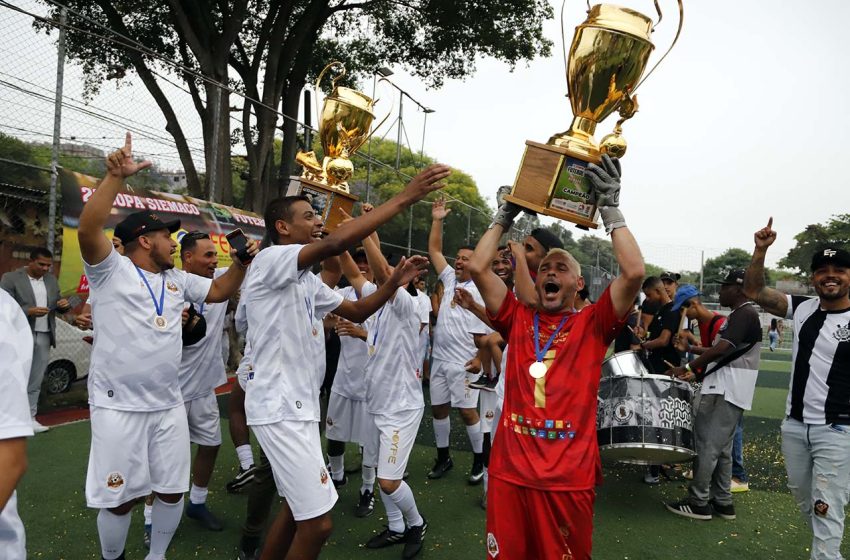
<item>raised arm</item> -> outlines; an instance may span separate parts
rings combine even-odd
[[[387,282],[391,273],[391,268],[380,249],[380,242],[377,237],[377,233],[374,233],[363,240],[363,247],[371,270],[377,283],[381,284]]]
[[[322,261],[320,275],[321,280],[329,287],[333,289],[338,285],[342,276],[342,272],[340,258],[336,256],[332,256]]]
[[[400,193],[375,209],[341,225],[327,237],[321,240],[304,246],[298,254],[298,268],[303,270],[331,256],[336,256],[362,240],[396,215],[411,205],[444,186],[441,181],[450,175],[449,166],[435,164],[426,168],[414,177]]]
[[[449,265],[443,253],[443,224],[446,217],[451,211],[447,206],[444,198],[440,197],[433,203],[432,210],[432,222],[428,242],[428,247],[429,257],[437,273],[440,273]]]
[[[491,262],[498,248],[500,238],[505,230],[505,223],[496,222],[486,231],[479,241],[468,266],[473,280],[483,298],[486,309],[489,313],[495,315],[499,310],[507,294],[507,288],[504,282],[492,271]],[[453,294],[444,294],[444,297],[453,297]],[[517,209],[513,214],[514,218],[519,207],[513,207]],[[497,219],[502,213],[503,209],[500,209]],[[509,228],[512,217],[507,222]]]
[[[104,229],[110,214],[115,197],[124,184],[126,178],[152,165],[149,161],[134,162],[132,155],[132,140],[131,133],[126,132],[124,147],[112,153],[106,159],[107,173],[98,186],[95,192],[84,206],[79,218],[78,237],[81,254],[85,262],[95,265],[103,261],[113,249],[111,241],[104,234]]]
[[[772,228],[772,216],[766,227],[761,229],[754,234],[755,246],[751,262],[746,271],[743,288],[744,293],[751,299],[761,306],[765,311],[782,318],[786,318],[788,311],[788,302],[786,294],[766,286],[764,265],[767,249],[772,245],[776,238],[776,233]]]
[[[640,289],[645,273],[645,266],[638,244],[626,225],[622,212],[618,209],[619,201],[621,170],[619,160],[610,158],[607,154],[602,157],[601,165],[589,164],[587,175],[591,183],[593,200],[598,206],[606,231],[611,237],[614,254],[620,268],[620,274],[610,285],[610,295],[615,312],[619,317],[623,317],[632,309],[633,303]]]
[[[217,303],[229,300],[240,288],[244,279],[247,266],[242,263],[237,256],[237,251],[231,248],[230,255],[232,260],[232,264],[224,274],[214,279],[211,285],[205,301],[208,303]],[[247,250],[252,259],[259,252],[259,243],[254,240],[249,240],[247,246]]]
[[[456,288],[454,296],[454,301],[464,309],[469,311],[485,324],[492,328],[492,324],[488,316],[484,307],[475,301],[471,293],[462,288]]]
[[[340,261],[342,272],[350,284],[358,294],[361,294],[363,286],[366,282],[366,280],[360,271],[355,262],[349,253],[346,251],[340,255]]]
[[[530,306],[535,306],[538,301],[537,295],[529,267],[527,262],[525,250],[521,244],[515,241],[509,241],[508,245],[514,260],[514,283],[516,295],[519,300]]]
[[[425,257],[413,256],[406,259],[402,258],[387,281],[380,285],[376,292],[366,297],[361,298],[356,301],[344,300],[332,313],[356,323],[362,323],[373,314],[393,296],[398,288],[403,286],[421,274],[427,269],[428,261]]]

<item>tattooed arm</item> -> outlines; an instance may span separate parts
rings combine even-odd
[[[743,289],[746,295],[760,305],[765,311],[782,318],[786,317],[788,312],[788,303],[787,296],[779,291],[765,286],[765,277],[764,262],[768,247],[776,240],[776,233],[772,228],[772,217],[766,227],[759,230],[754,235],[755,245],[752,260],[746,272]]]

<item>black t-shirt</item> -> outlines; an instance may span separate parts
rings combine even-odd
[[[626,323],[618,334],[614,341],[614,352],[617,353],[631,350],[631,345],[636,345],[640,342],[634,334],[633,331],[637,326],[640,313],[636,310],[628,316]]]
[[[679,367],[681,360],[680,355],[673,342],[675,336],[679,330],[681,318],[680,311],[672,311],[673,301],[661,306],[655,314],[648,328],[648,340],[654,340],[659,337],[664,330],[670,330],[670,339],[667,346],[650,351],[649,356],[649,361],[654,374],[662,374],[671,367],[664,361]]]

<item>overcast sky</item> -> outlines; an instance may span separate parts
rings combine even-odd
[[[621,207],[649,262],[674,269],[698,269],[702,250],[708,259],[733,246],[751,250],[753,234],[772,214],[779,237],[768,261],[773,262],[793,247],[793,236],[809,224],[824,222],[836,213],[850,211],[850,191],[847,187],[845,146],[850,145],[850,106],[845,99],[849,90],[850,2],[839,0],[716,0],[686,2],[685,23],[678,45],[639,92],[640,112],[623,126],[629,149],[625,159]],[[396,67],[394,81],[436,112],[428,117],[425,152],[472,175],[491,206],[498,186],[512,183],[527,139],[544,142],[554,133],[565,130],[571,122],[558,23],[554,20],[546,25],[546,34],[555,44],[554,55],[511,70],[499,61],[479,60],[476,74],[464,81],[449,81],[441,90],[431,91]],[[55,80],[55,47],[49,38],[33,33],[29,19],[0,7],[0,79],[49,96]],[[108,83],[88,106],[111,116],[123,115],[137,132],[139,149],[169,169],[179,165],[168,140],[160,114],[147,92],[137,85]],[[8,133],[18,126],[22,138],[47,141],[52,130],[52,104],[6,86],[0,89],[0,130]],[[80,110],[65,108],[62,133],[108,149],[118,144],[123,132],[102,119],[93,121]],[[655,35],[656,50],[651,65],[667,47],[676,29],[675,1],[662,0],[665,16]],[[421,147],[423,115],[405,106],[405,125],[414,150]],[[70,104],[82,98],[82,71],[71,64],[66,71],[66,95]],[[584,3],[569,1],[565,17],[568,41],[585,15]],[[168,85],[171,94],[182,96],[174,105],[187,120],[194,117],[190,99]],[[651,0],[621,2],[654,17]],[[202,155],[199,127],[187,126],[191,145]],[[17,0],[13,3],[43,14],[44,8],[31,0]],[[597,127],[597,140],[612,129],[616,115]]]

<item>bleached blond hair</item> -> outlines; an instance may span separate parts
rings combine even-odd
[[[581,266],[578,262],[569,252],[564,249],[558,248],[553,248],[549,250],[541,261],[541,263],[551,256],[556,254],[564,256],[567,260],[569,268],[573,271],[576,276],[581,277]]]

